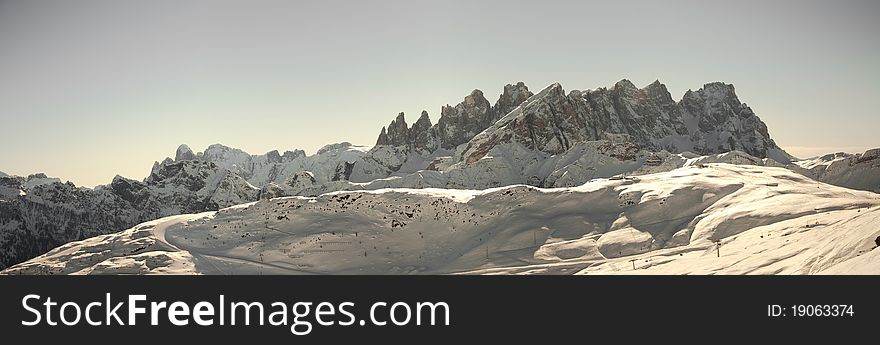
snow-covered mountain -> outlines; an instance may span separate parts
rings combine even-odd
[[[72,183],[38,174],[22,177],[14,176],[0,177],[0,268],[31,258],[59,245],[73,241],[121,230],[141,222],[171,215],[218,209],[258,199],[260,191],[235,174],[210,162],[184,161],[161,166],[142,182],[117,176],[110,184],[93,189],[78,187]]]
[[[142,222],[172,215],[204,212],[258,200],[289,196],[317,196],[328,192],[412,188],[483,189],[522,184],[541,188],[576,187],[597,179],[664,172],[711,163],[727,163],[786,168],[819,181],[850,188],[880,192],[880,148],[856,155],[842,153],[798,161],[783,151],[771,139],[765,124],[736,96],[733,85],[711,82],[696,91],[687,91],[680,101],[674,101],[664,85],[657,81],[640,89],[625,79],[610,87],[566,93],[557,82],[534,95],[523,82],[506,85],[493,106],[480,90],[474,90],[455,106],[442,106],[437,124],[433,124],[426,110],[413,125],[408,125],[403,112],[381,130],[375,146],[359,146],[346,142],[327,145],[311,156],[300,150],[255,154],[218,144],[211,145],[201,152],[194,152],[188,145],[180,145],[173,157],[155,162],[150,175],[141,181],[116,176],[110,184],[92,189],[82,188],[39,174],[26,177],[0,176],[0,268],[29,259],[63,243],[118,231]]]
[[[328,145],[309,157],[300,150],[253,155],[217,144],[195,154],[185,144],[179,148],[175,160],[169,158],[155,166],[183,160],[209,161],[235,172],[262,190],[261,197],[310,196],[341,190],[370,190],[382,188],[458,188],[479,189],[518,184],[546,187],[575,186],[593,179],[627,173],[639,174],[676,169],[703,155],[702,161],[731,158],[714,156],[730,152],[748,164],[786,166],[800,172],[806,172],[772,141],[765,125],[748,106],[737,98],[732,85],[721,83],[707,83],[700,90],[686,92],[681,101],[675,102],[664,85],[657,81],[641,89],[624,79],[611,87],[565,93],[559,84],[553,84],[534,95],[524,83],[507,84],[492,106],[481,90],[474,90],[455,106],[443,106],[437,123],[433,125],[426,111],[410,126],[402,112],[387,126],[381,129],[376,147],[357,146],[346,143]],[[816,179],[861,189],[874,190],[870,175],[878,168],[866,164],[866,173],[847,179],[831,178],[831,174],[812,174]]]
[[[880,219],[880,195],[816,182],[785,168],[711,163],[689,166],[667,172],[619,179],[601,179],[576,187],[544,189],[520,185],[484,190],[420,189],[390,189],[366,192],[340,192],[311,197],[287,197],[244,204],[213,212],[168,217],[138,225],[128,230],[67,244],[2,272],[6,274],[115,274],[119,273],[290,274],[414,274],[425,273],[536,274],[650,273],[701,274],[880,274],[880,230],[875,225]]]
[[[793,170],[820,181],[849,188],[872,191],[880,193],[880,148],[875,148],[859,154],[838,153],[825,155],[818,157],[794,162],[794,166],[789,166]]]

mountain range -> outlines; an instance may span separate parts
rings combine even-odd
[[[781,168],[823,183],[880,193],[880,148],[860,154],[837,153],[805,160],[796,159],[777,146],[765,125],[750,107],[738,100],[733,85],[718,82],[706,84],[696,91],[689,90],[676,102],[659,80],[640,89],[626,79],[606,88],[566,91],[556,82],[533,94],[524,83],[507,84],[493,105],[480,90],[474,90],[455,106],[443,106],[435,125],[426,111],[410,126],[403,112],[379,131],[375,146],[360,146],[345,142],[325,146],[310,156],[299,150],[254,155],[215,143],[199,153],[182,144],[171,157],[155,162],[149,176],[140,181],[117,176],[108,184],[90,190],[40,174],[23,177],[0,174],[0,269],[27,260],[69,242],[108,234],[163,217],[212,211],[256,201],[289,196],[317,197],[334,191],[385,190],[389,188],[429,188],[481,190],[512,185],[524,185],[541,188],[572,188],[606,178],[663,173],[715,163],[724,163]]]

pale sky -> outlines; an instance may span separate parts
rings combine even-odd
[[[624,77],[643,87],[657,78],[666,84],[675,99],[711,80],[733,83],[741,100],[749,104],[768,125],[775,142],[797,156],[880,147],[878,100],[880,93],[880,1],[429,1],[0,1],[0,171],[21,176],[40,171],[85,186],[108,183],[115,174],[137,179],[147,176],[153,161],[170,156],[181,142],[199,151],[216,142],[254,153],[302,149],[311,154],[325,144],[343,141],[372,146],[381,128],[403,110],[411,123],[424,108],[436,123],[441,105],[455,104],[476,87],[493,103],[505,84],[523,80],[534,92],[557,80],[566,90],[605,87]]]

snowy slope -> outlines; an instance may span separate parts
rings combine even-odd
[[[284,197],[240,205],[214,212],[164,218],[118,233],[67,244],[44,255],[4,270],[6,274],[54,273],[176,273],[241,274],[248,273],[303,274],[315,273],[356,274],[474,273],[479,274],[585,274],[602,273],[763,274],[880,273],[875,241],[880,232],[874,225],[880,220],[880,195],[822,184],[783,168],[725,164],[691,165],[663,173],[617,179],[599,179],[577,187],[542,189],[525,186],[512,186],[485,190],[405,189],[329,193],[315,197]],[[722,242],[717,258],[716,243]]]
[[[843,153],[830,154],[810,159],[798,161],[789,167],[795,171],[824,182],[845,187],[864,190],[868,190],[880,193],[880,148],[875,148],[862,153],[853,154]]]
[[[739,151],[733,151],[720,154],[686,158],[684,154],[679,157],[685,158],[684,165],[690,165],[706,163],[724,163],[783,167],[818,181],[838,186],[854,189],[871,191],[880,193],[880,148],[868,150],[864,153],[859,154],[839,153],[825,155],[811,159],[799,160],[790,163],[784,164],[770,158],[761,159]],[[674,159],[668,163],[674,163]]]

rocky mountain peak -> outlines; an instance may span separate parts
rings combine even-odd
[[[495,106],[491,105],[481,90],[476,89],[469,93],[461,102],[454,106],[448,105],[441,107],[440,117],[437,123],[432,126],[427,111],[422,111],[421,116],[407,132],[403,130],[406,124],[402,113],[388,126],[384,127],[380,132],[376,145],[404,146],[418,150],[424,153],[429,153],[439,148],[451,150],[469,140],[533,95],[523,82],[506,85]]]
[[[640,89],[634,85],[630,80],[626,79],[621,79],[621,80],[615,83],[611,88],[613,90],[621,90],[636,91]]]
[[[176,151],[174,161],[192,160],[196,160],[196,156],[189,146],[185,144],[181,144]]]
[[[676,103],[673,99],[666,86],[659,81],[660,80],[656,80],[648,85],[643,89],[647,96],[653,99],[658,102],[665,103]]]
[[[400,112],[396,118],[387,126],[387,132],[383,126],[384,137],[381,132],[376,144],[377,145],[405,146],[410,144],[409,135],[409,129],[405,120],[405,116],[404,112]]]
[[[385,126],[383,126],[377,139],[376,145],[389,145],[389,139],[388,141],[387,131]]]
[[[522,81],[515,84],[509,84],[505,85],[503,92],[495,104],[493,108],[496,117],[499,118],[507,114],[526,100],[534,95]]]
[[[464,98],[464,102],[466,106],[473,107],[479,104],[485,102],[489,102],[485,98],[482,91],[478,89],[474,89],[469,95]]]
[[[739,150],[754,156],[762,158],[772,154],[776,160],[786,163],[789,156],[781,150],[770,137],[766,124],[757,117],[752,109],[738,99],[733,85],[720,82],[705,83],[702,89],[695,91],[689,90],[679,103],[685,114],[685,118],[689,118],[696,123],[696,128],[690,129],[694,132],[695,146],[694,151],[705,154]]]
[[[731,95],[735,97],[735,88],[733,84],[729,84],[722,82],[718,81],[716,82],[712,82],[704,84],[702,88],[703,92],[709,93],[720,94],[725,96],[729,96]]]
[[[421,152],[429,153],[437,148],[436,141],[436,135],[427,112],[423,110],[419,118],[411,127],[408,128],[403,111],[387,127],[383,127],[378,139],[376,145],[386,145],[400,147],[404,147],[408,149],[415,149]]]
[[[411,126],[409,133],[409,139],[410,137],[412,147],[419,152],[428,153],[432,152],[437,148],[436,141],[436,135],[433,129],[433,127],[427,111],[422,110],[420,118]]]

